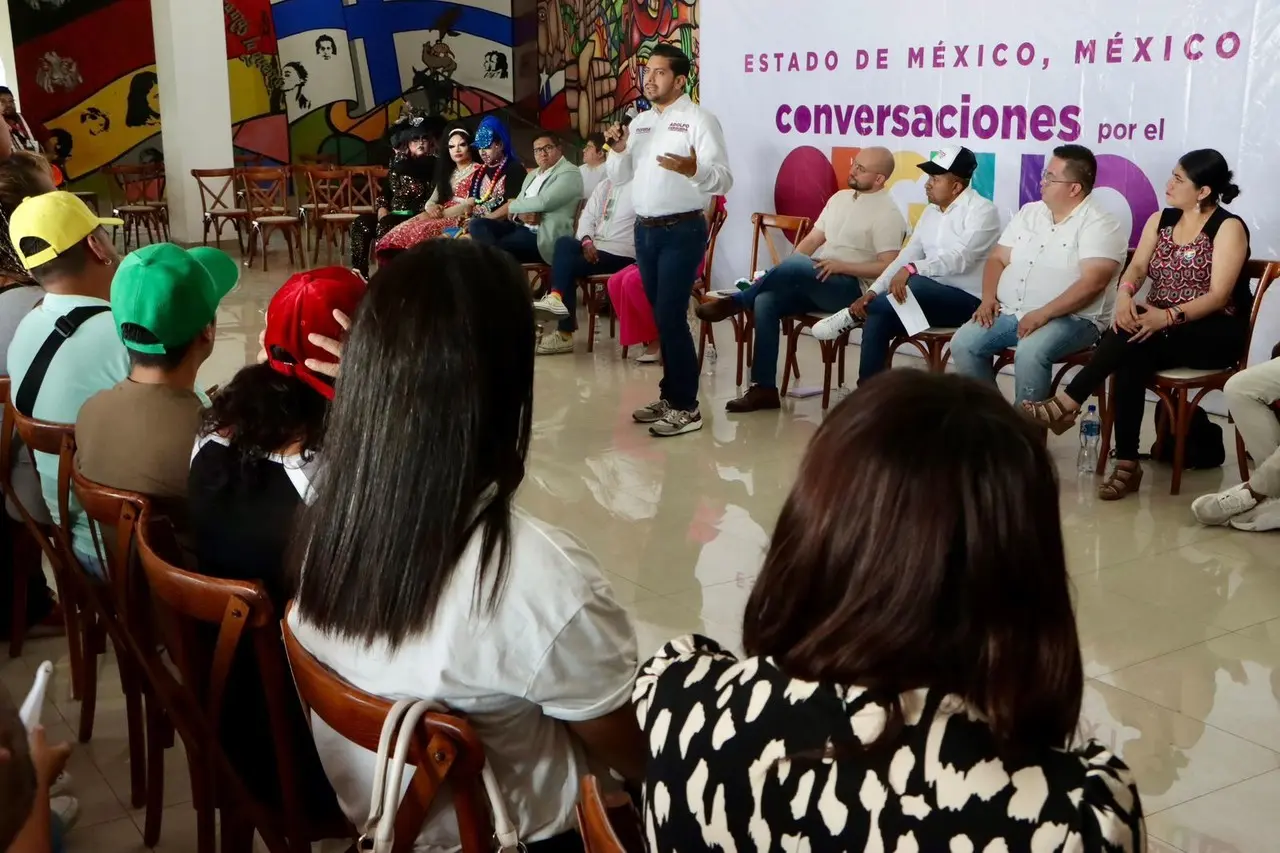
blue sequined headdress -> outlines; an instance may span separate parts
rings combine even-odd
[[[509,158],[516,159],[511,139],[506,128],[501,121],[492,116],[486,116],[481,122],[475,134],[474,143],[477,149],[484,149],[493,145],[495,139],[502,143],[504,153]]]

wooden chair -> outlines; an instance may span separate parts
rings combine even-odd
[[[0,440],[0,492],[10,500],[19,513],[17,522],[4,513],[3,521],[9,528],[13,574],[11,579],[12,601],[9,646],[9,657],[15,658],[21,655],[28,627],[26,606],[29,582],[38,577],[42,583],[40,556],[48,540],[37,521],[31,517],[16,491],[12,479],[14,460],[14,438],[13,419],[5,416],[3,428],[6,434]],[[0,379],[0,406],[8,408],[10,385],[9,377],[3,375]]]
[[[1231,376],[1247,367],[1249,349],[1264,297],[1280,269],[1280,262],[1264,260],[1251,260],[1244,266],[1249,278],[1258,280],[1247,332],[1239,362],[1235,366],[1221,370],[1205,370],[1186,368],[1175,368],[1156,372],[1148,386],[1158,397],[1158,419],[1167,418],[1175,441],[1170,495],[1179,495],[1185,460],[1186,440],[1193,412],[1210,391],[1221,390]],[[1112,428],[1112,421],[1104,420],[1102,425],[1103,437],[1100,460],[1109,456]],[[1237,431],[1237,453],[1242,479],[1248,480],[1247,456],[1240,452],[1244,444]],[[1157,429],[1157,435],[1163,437],[1163,429]]]
[[[190,171],[198,186],[203,213],[203,244],[208,246],[211,228],[214,234],[216,246],[221,247],[221,231],[228,222],[233,226],[242,257],[245,253],[243,226],[248,218],[248,209],[237,207],[238,169],[194,169]]]
[[[784,258],[773,241],[773,234],[780,234],[793,251],[808,233],[812,225],[811,221],[804,217],[758,212],[752,214],[753,234],[748,276],[752,276],[758,270],[761,242],[767,247],[771,261],[770,268],[779,265]],[[745,368],[753,364],[754,336],[754,312],[746,311],[731,318],[736,347],[736,361],[735,384],[740,387],[743,382]],[[704,321],[702,325],[703,333],[699,343],[700,357],[704,341],[710,338],[711,324]],[[794,369],[794,361],[790,356],[790,341],[784,370]],[[703,301],[716,297],[705,295]],[[795,329],[797,336],[800,328]]]
[[[140,638],[149,641],[152,633],[144,624],[150,613],[141,603],[134,566],[135,536],[139,519],[150,511],[146,496],[97,484],[82,476],[74,464],[75,440],[69,436],[64,438],[60,468],[70,471],[71,488],[90,523],[96,554],[106,573],[107,583],[90,585],[93,602],[92,620],[85,627],[87,648],[101,647],[104,633],[113,640],[125,696],[133,805],[136,809],[145,805],[144,838],[148,848],[158,844],[163,810],[163,749],[155,742],[144,745],[144,699],[148,708],[158,700],[149,688],[141,663]],[[86,693],[91,695],[96,678],[90,676]]]
[[[138,527],[137,552],[155,612],[153,622],[173,663],[168,665],[152,641],[141,648],[146,671],[186,747],[191,773],[193,802],[197,815],[197,850],[212,853],[215,835],[215,809],[221,811],[222,850],[249,853],[255,829],[273,853],[309,853],[311,842],[331,838],[354,839],[354,829],[337,810],[336,799],[329,803],[303,802],[300,758],[293,735],[304,726],[289,680],[277,614],[261,582],[219,579],[188,572],[161,554],[166,549],[162,542],[168,527],[149,515]],[[269,722],[274,764],[278,777],[280,806],[257,800],[227,757],[221,738],[223,716],[234,666],[248,659],[256,663]],[[165,718],[148,714],[149,743],[162,743],[167,733]],[[163,775],[163,762],[152,753],[152,769],[158,778]],[[313,753],[313,773],[323,773]],[[162,787],[162,780],[154,777],[152,784]]]
[[[136,165],[111,166],[104,169],[111,181],[110,185],[113,216],[122,219],[124,223],[124,252],[131,251],[131,243],[142,246],[142,233],[144,228],[149,242],[156,242],[157,236],[163,237],[167,229],[162,219],[162,210],[156,203],[160,201],[163,191],[156,182],[157,178],[155,167]],[[115,236],[113,226],[113,241]]]
[[[897,335],[889,345],[886,365],[890,364],[898,349],[905,345],[909,345],[916,349],[924,359],[930,371],[943,373],[950,356],[950,342],[957,329],[946,327],[933,327],[913,336]]]
[[[89,207],[94,211],[95,215],[100,215],[100,208],[98,198],[98,193],[91,191],[75,191],[71,193],[79,198]]]
[[[376,212],[376,201],[380,183],[388,177],[390,171],[384,166],[354,166],[347,169],[351,176],[351,211],[358,214],[372,214]]]
[[[582,300],[587,309],[588,315],[588,325],[587,352],[593,352],[595,336],[598,320],[606,302],[608,281],[612,274],[593,275],[578,280],[578,286],[582,295]],[[615,337],[617,328],[616,312],[610,314],[609,333],[611,339]]]
[[[466,719],[438,712],[425,714],[407,756],[416,769],[395,817],[395,852],[410,852],[424,822],[444,783],[449,783],[463,853],[487,853],[491,848],[492,828],[481,780],[485,758],[480,740]],[[384,720],[393,703],[360,691],[328,670],[301,645],[288,626],[289,605],[282,626],[285,648],[303,706],[346,740],[377,754]]]
[[[699,301],[706,298],[712,278],[712,269],[719,235],[727,219],[727,212],[717,205],[709,215],[707,243],[701,277],[694,282],[693,297]],[[714,333],[710,323],[699,323],[698,340],[698,359],[699,373],[703,369],[705,348],[708,341],[715,347]],[[627,357],[625,348],[622,357]]]
[[[325,242],[328,262],[332,263],[334,248],[340,248],[340,252],[345,252],[348,235],[352,226],[361,214],[356,212],[351,172],[344,170],[330,170],[312,169],[307,172],[311,195],[315,208],[315,224],[318,225],[312,262],[318,264],[321,240]]]
[[[576,808],[580,833],[585,853],[644,853],[645,847],[640,817],[628,795],[623,792],[613,795],[606,795],[601,790],[596,776],[588,775],[582,778],[580,785],[580,799]]]
[[[294,189],[298,202],[296,215],[306,234],[306,246],[318,245],[318,237],[317,222],[319,213],[323,212],[316,201],[310,175],[314,171],[330,171],[334,166],[303,162],[305,164],[291,167],[291,172]]]
[[[316,153],[312,154],[301,154],[298,161],[305,166],[319,166],[327,168],[338,165],[338,159],[336,155],[331,153]]]
[[[14,488],[11,477],[14,442],[20,418],[29,436],[40,435],[42,447],[51,448],[53,455],[59,456],[63,432],[73,432],[74,426],[53,424],[20,416],[11,399],[9,378],[4,378],[3,420],[0,431],[0,481],[6,494],[10,495],[28,531],[41,548],[53,571],[58,599],[62,607],[71,671],[71,697],[80,698],[83,675],[82,650],[79,617],[76,605],[76,590],[72,583],[61,539],[54,526],[43,526],[22,502]],[[27,445],[24,451],[34,456],[31,445]]]
[[[287,213],[289,170],[285,168],[243,168],[240,173],[244,194],[245,204],[251,224],[247,266],[253,266],[256,246],[260,240],[263,254],[263,270],[268,271],[268,244],[273,233],[280,232],[286,238],[291,267],[295,264],[295,246],[298,251],[298,260],[305,262],[305,251],[302,243],[301,224],[297,218]]]
[[[544,263],[524,263],[520,265],[528,281],[531,293],[535,298],[542,294],[550,284],[551,276],[551,267]]]
[[[811,328],[830,314],[823,312],[811,312],[804,314],[783,318],[782,332],[786,342],[786,350],[780,394],[786,397],[792,376],[799,378],[798,357],[798,344],[804,329]],[[824,380],[822,398],[822,411],[829,409],[832,387],[832,368],[837,367],[837,386],[844,387],[846,379],[846,356],[851,330],[847,330],[834,340],[818,341],[824,368]]]
[[[1096,347],[1092,346],[1078,352],[1067,355],[1055,364],[1059,367],[1053,376],[1049,392],[1050,396],[1056,395],[1060,386],[1066,375],[1072,368],[1085,366],[1091,361],[1096,351]],[[1110,400],[1107,385],[1098,390],[1098,415],[1102,424],[1107,425],[1111,424]],[[1105,473],[1106,463],[1109,454],[1110,432],[1105,427],[1096,472],[1100,475]],[[994,364],[994,371],[998,373],[1008,366],[1014,363],[1016,356],[1016,348],[1006,348],[997,357]]]

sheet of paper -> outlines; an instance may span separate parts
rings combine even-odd
[[[913,336],[928,329],[931,325],[927,319],[920,304],[912,291],[908,288],[905,302],[900,303],[890,294],[886,292],[881,298],[888,299],[889,303],[897,314],[904,327],[908,336]]]

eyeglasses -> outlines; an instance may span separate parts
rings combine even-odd
[[[553,144],[543,146],[534,148],[534,154],[543,154],[548,153],[555,150],[556,146]]]
[[[1065,184],[1079,183],[1078,181],[1068,180],[1059,178],[1048,171],[1044,171],[1040,178],[1040,185],[1060,183]]]

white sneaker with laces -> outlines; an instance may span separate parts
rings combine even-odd
[[[72,784],[72,778],[70,773],[64,770],[58,774],[54,781],[50,786],[49,793],[51,797],[57,797],[69,791]]]
[[[679,410],[671,408],[662,419],[650,426],[650,434],[655,437],[672,437],[700,430],[703,424],[699,409],[687,410]]]
[[[557,320],[567,317],[569,313],[559,294],[552,292],[533,303],[535,315],[540,321]]]
[[[536,349],[536,355],[543,355],[567,354],[574,352],[574,341],[572,336],[567,337],[558,332],[553,332],[542,337]]]
[[[849,309],[845,308],[821,320],[813,326],[811,330],[812,336],[816,339],[825,341],[834,340],[847,331],[856,327],[857,322],[850,313]]]
[[[1231,519],[1255,508],[1258,503],[1246,485],[1242,483],[1225,491],[1202,496],[1194,501],[1191,508],[1194,517],[1202,524],[1213,526],[1227,524]]]
[[[1261,532],[1280,529],[1280,498],[1270,498],[1258,504],[1255,509],[1232,518],[1229,523],[1232,528],[1243,531],[1254,532]]]
[[[59,819],[65,831],[71,829],[79,818],[80,806],[76,798],[68,796],[59,796],[50,798],[50,812]]]

